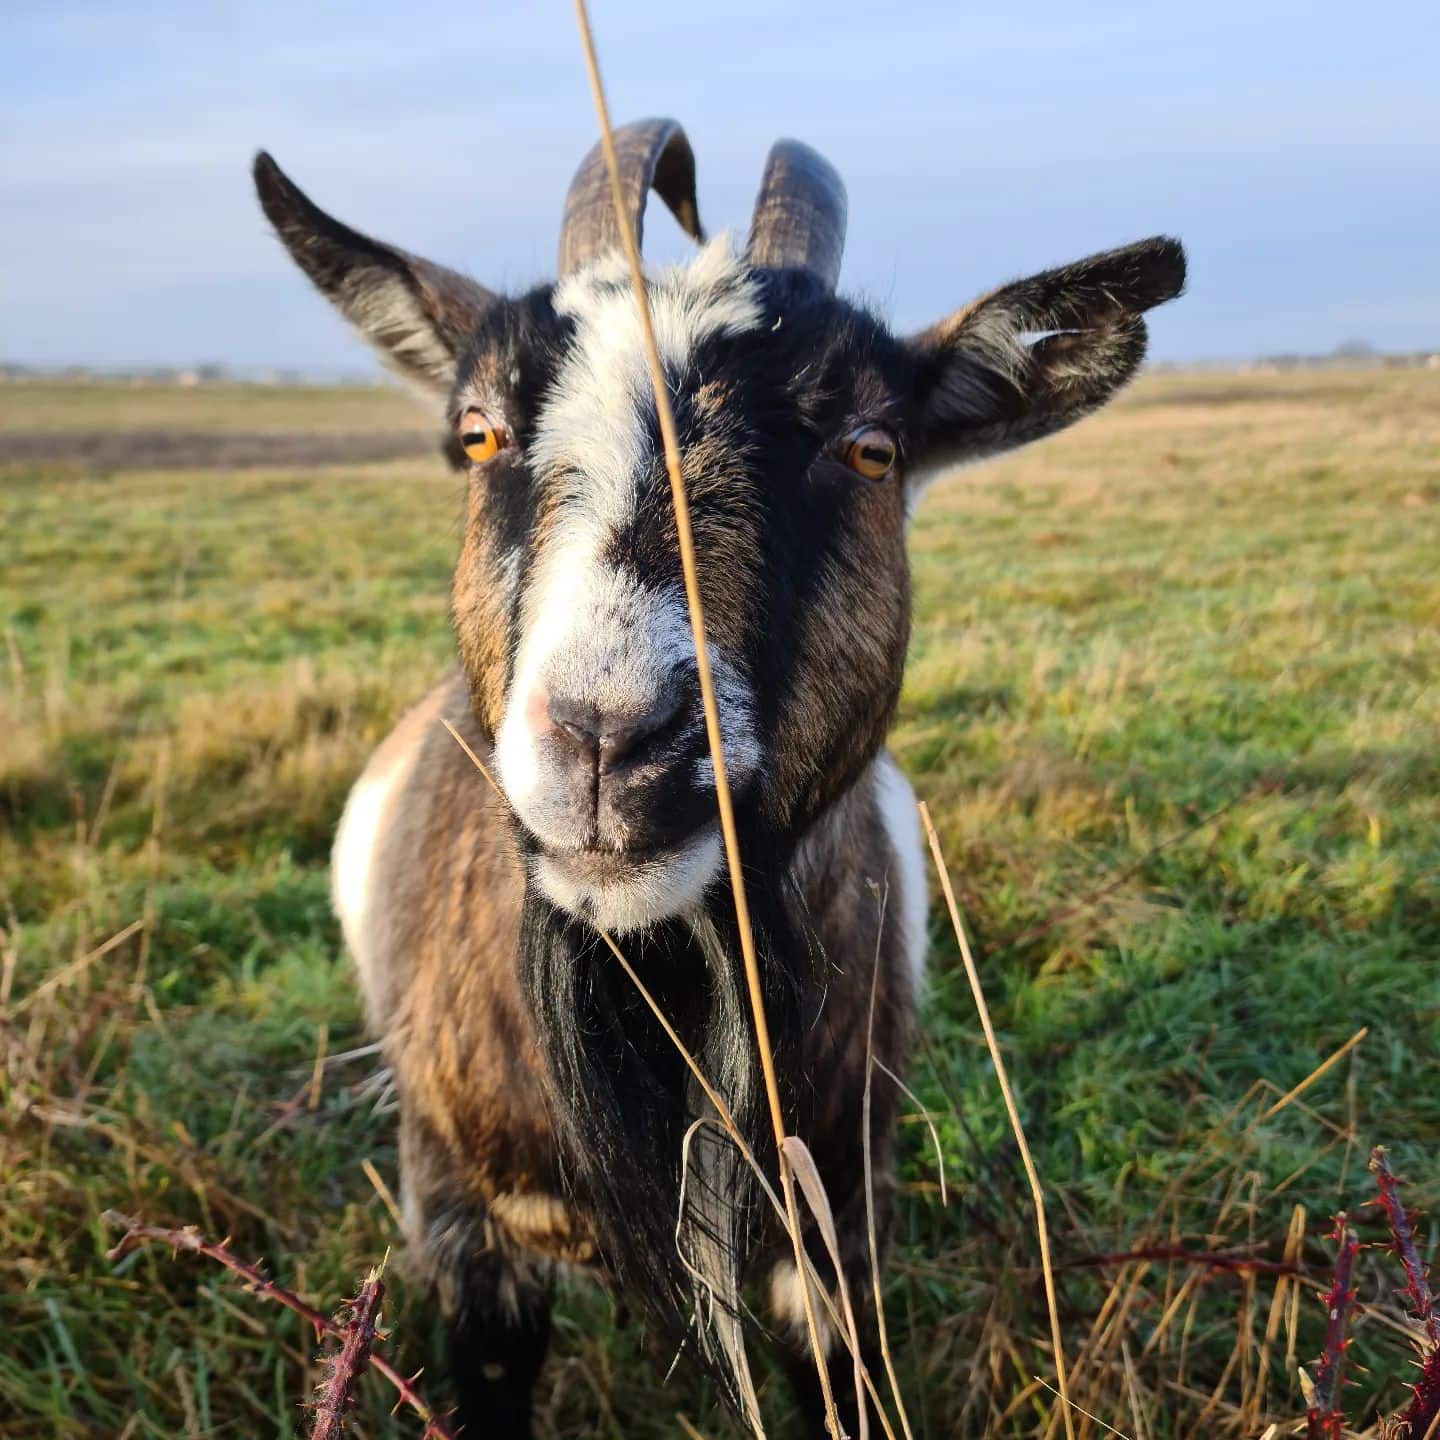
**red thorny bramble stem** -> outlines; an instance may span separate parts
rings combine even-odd
[[[108,1252],[107,1259],[116,1260],[135,1245],[152,1241],[167,1244],[173,1249],[204,1255],[240,1277],[252,1292],[277,1303],[306,1320],[314,1328],[317,1339],[325,1335],[346,1338],[346,1327],[263,1275],[258,1266],[242,1261],[223,1244],[207,1240],[194,1225],[177,1228],[148,1225],[116,1211],[106,1211],[102,1217],[110,1226],[124,1230],[121,1240]],[[425,1422],[422,1440],[457,1440],[457,1433],[447,1420],[432,1409],[414,1388],[413,1377],[405,1378],[388,1360],[372,1351],[367,1363],[395,1389],[400,1402],[406,1405]]]
[[[1401,1265],[1406,1281],[1404,1289],[1412,1316],[1423,1331],[1417,1345],[1420,1356],[1420,1376],[1412,1386],[1412,1401],[1386,1430],[1397,1440],[1426,1440],[1440,1432],[1440,1321],[1424,1264],[1420,1259],[1411,1221],[1400,1198],[1399,1186],[1384,1148],[1377,1145],[1371,1152],[1369,1166],[1376,1179],[1378,1202],[1386,1213],[1391,1235],[1391,1247]]]
[[[1352,1282],[1355,1259],[1359,1248],[1358,1238],[1346,1223],[1346,1214],[1342,1212],[1337,1215],[1332,1236],[1337,1245],[1332,1284],[1326,1295],[1327,1319],[1323,1348],[1313,1384],[1307,1388],[1307,1440],[1340,1440],[1344,1427],[1344,1417],[1339,1398],[1343,1377],[1345,1352],[1349,1343],[1347,1335],[1350,1309],[1354,1298]]]
[[[324,1378],[318,1388],[311,1440],[341,1440],[345,1432],[345,1418],[354,1404],[351,1389],[369,1364],[376,1335],[380,1302],[383,1296],[382,1265],[372,1269],[350,1307],[347,1320],[336,1319],[343,1332],[343,1340],[327,1360]]]

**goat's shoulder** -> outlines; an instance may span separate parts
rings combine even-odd
[[[486,765],[491,751],[474,718],[463,679],[456,670],[406,713],[375,753],[351,794],[335,847],[335,898],[365,994],[369,1019],[394,1069],[409,1122],[431,1136],[449,1174],[462,1176],[470,1199],[490,1208],[497,1196],[553,1193],[548,1124],[540,1097],[536,1039],[515,969],[524,880],[501,798],[445,726],[447,721]],[[532,1205],[528,1228],[542,1228]]]
[[[453,1002],[456,988],[470,987],[498,971],[511,971],[524,883],[501,801],[478,768],[444,726],[447,721],[480,758],[489,750],[473,717],[462,677],[457,669],[411,708],[377,749],[350,793],[337,835],[332,864],[335,905],[364,991],[371,1027],[383,1036],[396,1028],[402,1007],[416,1003],[414,991],[428,989]]]
[[[917,812],[910,786],[888,754],[881,754],[801,844],[792,873],[801,931],[811,937],[813,985],[802,1044],[802,1071],[808,1091],[810,1142],[838,1215],[863,1202],[858,1169],[852,1162],[859,1138],[858,1117],[870,1057],[898,1075],[907,1070],[926,945],[926,891]],[[874,1089],[871,1130],[878,1175],[886,1175],[899,1091],[887,1080]]]
[[[385,988],[382,975],[387,956],[387,933],[394,913],[390,871],[398,850],[397,837],[416,826],[416,796],[413,784],[425,740],[446,700],[449,678],[410,708],[376,749],[349,793],[336,835],[331,862],[332,900],[365,995],[372,1026],[379,1022]]]

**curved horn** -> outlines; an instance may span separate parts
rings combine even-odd
[[[846,231],[847,203],[845,187],[836,169],[815,150],[796,140],[782,139],[772,146],[755,206],[746,255],[755,266],[775,268],[801,268],[815,275],[829,291],[835,288],[841,265]]]
[[[694,155],[683,130],[675,120],[652,119],[623,126],[613,132],[625,199],[634,229],[637,248],[641,245],[647,192],[653,187],[688,235],[699,243],[704,240],[696,199]],[[611,184],[602,146],[598,141],[579,167],[567,195],[559,248],[559,273],[562,278],[598,255],[621,246],[620,225],[613,206]]]

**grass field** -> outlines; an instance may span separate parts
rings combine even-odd
[[[1103,416],[1056,441],[935,488],[914,526],[917,621],[895,749],[942,832],[1049,1199],[1075,1398],[1128,1437],[1252,1435],[1303,1410],[1295,1370],[1318,1353],[1325,1315],[1318,1293],[1255,1268],[1099,1257],[1140,1247],[1280,1260],[1299,1205],[1305,1278],[1326,1283],[1330,1215],[1345,1207],[1367,1242],[1382,1238],[1364,1158],[1384,1142],[1419,1208],[1440,1202],[1440,374],[1151,377]],[[433,455],[410,402],[388,391],[149,390],[0,386],[0,921],[0,1435],[9,1436],[290,1436],[316,1373],[311,1334],[195,1259],[152,1249],[107,1262],[106,1208],[203,1227],[331,1309],[398,1237],[362,1160],[394,1187],[393,1122],[369,1056],[326,890],[327,844],[349,782],[393,718],[448,659],[447,576],[458,541],[459,483]],[[1059,1435],[1041,1378],[1054,1377],[1026,1190],[949,931],[937,916],[917,1092],[938,1127],[951,1199],[941,1207],[935,1156],[918,1116],[906,1123],[901,1214],[886,1309],[917,1437]],[[681,1411],[711,1440],[736,1433],[688,1380],[663,1381],[603,1294],[565,1291],[539,1421],[545,1437],[679,1436]],[[1401,1402],[1411,1356],[1385,1255],[1364,1251],[1347,1403],[1357,1434]],[[443,1400],[437,1337],[421,1297],[392,1263],[389,1348]],[[419,1434],[367,1380],[356,1435]],[[1288,1105],[1275,1103],[1364,1026],[1366,1036]],[[333,465],[289,444],[334,435]],[[190,436],[187,469],[155,438]],[[785,1400],[773,1382],[763,1398],[784,1431]]]

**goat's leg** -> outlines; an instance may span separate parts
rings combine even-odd
[[[823,1397],[812,1353],[807,1340],[799,1345],[787,1344],[782,1351],[782,1358],[801,1420],[800,1434],[819,1440],[830,1440]],[[853,1363],[847,1346],[839,1340],[830,1343],[826,1357],[827,1372],[838,1418],[844,1435],[855,1438],[860,1434],[857,1397],[855,1392]],[[862,1358],[873,1382],[879,1387],[884,1377],[878,1346],[861,1331]],[[872,1437],[883,1434],[872,1402],[868,1396],[864,1397],[869,1433]]]
[[[468,1440],[528,1440],[531,1430],[533,1391],[545,1358],[551,1332],[551,1292],[548,1282],[524,1263],[496,1248],[465,1256],[452,1277],[447,1312],[449,1365],[459,1401],[456,1420]]]
[[[801,1418],[803,1435],[828,1440],[824,1400],[804,1313],[804,1304],[792,1260],[781,1260],[771,1273],[771,1307],[782,1337],[780,1355]],[[821,1299],[815,1297],[816,1314],[830,1388],[843,1432],[852,1437],[860,1434],[853,1356],[845,1339],[836,1333]],[[862,1363],[879,1390],[883,1374],[867,1272],[859,1265],[845,1267],[859,1334]],[[871,1435],[881,1434],[872,1402],[864,1398]],[[822,1278],[829,1274],[829,1267],[812,1255]],[[834,1298],[834,1285],[828,1287]]]
[[[533,1391],[546,1355],[550,1334],[551,1285],[549,1263],[508,1245],[482,1209],[467,1198],[456,1198],[448,1182],[455,1163],[422,1118],[402,1106],[399,1141],[405,1227],[413,1258],[432,1287],[446,1324],[449,1368],[458,1403],[456,1420],[470,1440],[529,1440]]]

